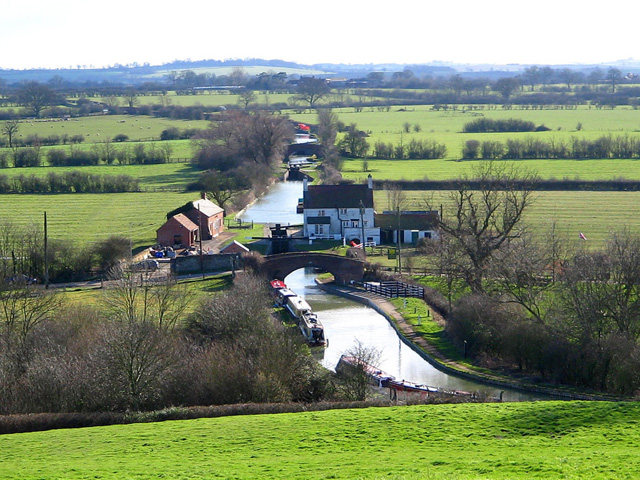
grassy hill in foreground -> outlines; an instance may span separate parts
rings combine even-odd
[[[409,479],[427,478],[470,479],[566,478],[573,479],[636,478],[640,468],[640,405],[635,403],[565,402],[538,402],[534,403],[438,405],[232,417],[126,425],[0,436],[0,478],[40,479],[45,478],[145,478],[317,479],[353,479],[364,478]]]

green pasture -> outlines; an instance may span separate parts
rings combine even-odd
[[[555,402],[431,405],[242,416],[48,431],[0,436],[0,478],[27,480],[49,478],[82,479],[161,478],[200,479],[393,479],[397,480],[438,479],[634,479],[640,469],[640,406],[636,403],[588,402]]]
[[[20,195],[0,195],[0,218],[16,224],[41,223],[43,212],[47,210],[50,238],[84,242],[96,241],[113,235],[132,236],[134,247],[154,244],[156,230],[164,223],[166,213],[197,197],[197,192],[183,193],[172,191],[153,191],[155,185],[180,184],[179,173],[168,171],[155,176],[151,174],[142,182],[150,191],[143,193]],[[556,222],[558,234],[566,236],[568,242],[578,242],[579,233],[584,233],[589,240],[582,245],[590,247],[601,247],[611,233],[626,226],[640,232],[640,212],[637,207],[640,202],[640,192],[586,192],[537,192],[535,201],[524,219],[530,228],[543,234]],[[446,213],[446,192],[432,192],[416,191],[407,191],[407,209],[424,209],[429,198],[434,205],[444,204]],[[385,191],[375,191],[376,210],[381,211],[389,208]],[[182,164],[168,164],[167,166],[186,166]],[[126,167],[110,167],[116,169]]]
[[[210,91],[199,91],[198,93],[190,95],[178,95],[174,92],[170,91],[165,95],[141,95],[136,97],[138,105],[197,106],[199,105],[207,107],[234,106],[238,104],[240,98],[238,94],[227,90],[212,90]],[[289,103],[293,93],[277,93],[255,92],[256,96],[252,104],[266,104]],[[126,106],[126,99],[123,97],[116,97],[118,102],[117,106]],[[97,101],[107,102],[107,97],[98,97]]]
[[[123,149],[128,149],[130,154],[132,154],[136,145],[144,145],[145,152],[149,153],[154,148],[161,153],[167,144],[171,145],[170,161],[175,162],[184,162],[188,161],[193,157],[194,151],[194,143],[190,140],[177,140],[163,141],[155,140],[151,141],[113,142],[111,144],[113,151],[117,152]],[[43,166],[48,166],[47,154],[49,150],[64,150],[69,154],[73,151],[97,151],[99,155],[103,147],[104,149],[104,142],[100,141],[92,141],[83,143],[70,145],[71,144],[64,145],[42,146],[40,151],[41,155],[41,162]],[[11,156],[11,152],[9,148],[0,148],[0,152],[6,152],[9,156],[9,164],[12,165]],[[7,174],[9,169],[3,169],[0,173]],[[114,163],[118,163],[117,158]]]
[[[49,238],[82,243],[90,243],[115,235],[131,238],[133,248],[155,244],[156,231],[166,220],[166,213],[190,201],[198,198],[197,192],[181,193],[171,191],[159,192],[105,194],[86,194],[0,195],[0,219],[18,225],[36,224],[42,225],[44,212],[47,212]]]
[[[5,175],[9,178],[20,175],[30,175],[45,176],[51,172],[59,174],[70,171],[76,171],[99,175],[126,175],[139,179],[142,190],[184,190],[188,184],[196,181],[201,171],[196,168],[189,163],[169,163],[153,165],[107,165],[72,167],[45,167],[9,168],[0,170],[0,175]]]
[[[96,115],[92,116],[72,118],[68,120],[54,119],[26,120],[20,121],[18,138],[36,134],[42,137],[53,135],[84,135],[86,143],[102,142],[119,134],[125,134],[133,141],[158,139],[163,130],[173,127],[183,130],[189,128],[207,128],[210,122],[202,120],[183,120],[164,118],[142,115],[135,116],[123,115]]]
[[[556,233],[572,244],[576,243],[591,248],[602,247],[607,239],[613,233],[625,227],[640,233],[640,211],[637,207],[640,203],[640,192],[569,191],[551,192],[535,192],[533,204],[523,218],[531,231],[544,237],[549,231],[554,222],[556,223]],[[406,199],[407,209],[424,210],[428,203],[439,208],[442,204],[445,218],[448,214],[447,205],[451,205],[446,191],[406,191]],[[383,191],[376,191],[374,195],[376,210],[381,211],[389,208],[387,194]],[[581,232],[588,238],[586,242],[578,238]]]
[[[433,110],[431,105],[417,105],[415,106],[392,106],[389,111],[375,107],[367,107],[358,112],[353,108],[334,109],[340,121],[347,125],[355,123],[359,129],[369,133],[368,141],[372,152],[374,144],[379,141],[408,144],[412,139],[423,140],[433,140],[447,146],[446,159],[460,159],[462,146],[468,139],[500,141],[505,143],[508,138],[523,138],[532,137],[545,141],[555,140],[568,142],[573,138],[595,139],[603,135],[640,135],[640,110],[635,110],[630,107],[619,107],[613,110],[597,109],[593,107],[581,106],[574,110],[526,110],[517,108],[509,109],[500,108],[479,110],[469,110],[459,104],[456,111]],[[552,130],[545,132],[515,133],[462,133],[463,127],[466,123],[482,117],[490,119],[502,119],[513,118],[530,121],[537,125],[544,124]],[[298,114],[291,110],[290,115],[296,121],[311,123],[317,122],[317,115],[313,112]],[[404,131],[404,123],[410,124],[409,134]],[[414,125],[419,125],[421,130],[417,132],[413,130]],[[577,124],[581,124],[580,131]]]
[[[473,169],[478,166],[479,161],[456,161],[443,159],[427,160],[381,160],[367,159],[366,163],[361,159],[345,159],[341,171],[344,178],[363,184],[370,173],[377,180],[442,180],[456,178],[466,175],[473,176]],[[604,159],[602,160],[545,160],[499,161],[517,168],[535,173],[544,179],[558,179],[605,180],[621,178],[640,180],[640,160],[624,159]]]

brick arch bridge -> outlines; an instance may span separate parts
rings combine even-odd
[[[282,280],[292,272],[301,268],[310,267],[314,267],[323,269],[333,274],[337,283],[345,284],[355,281],[359,282],[363,280],[364,270],[364,262],[335,255],[318,253],[298,252],[290,252],[265,256],[261,269],[266,276],[271,279],[277,278]]]

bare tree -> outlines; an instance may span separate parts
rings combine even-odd
[[[171,354],[173,342],[171,332],[179,320],[185,315],[185,311],[191,300],[191,294],[171,280],[153,281],[150,273],[136,274],[132,272],[125,272],[120,278],[110,281],[106,289],[104,300],[110,312],[110,322],[105,325],[103,340],[108,353],[109,363],[115,383],[121,387],[129,406],[138,409],[151,404],[158,390],[162,376],[177,359]]]
[[[254,91],[249,89],[244,89],[238,93],[238,102],[242,105],[245,110],[249,107],[250,104],[256,101],[257,97]]]
[[[2,129],[3,135],[7,137],[8,144],[9,148],[13,148],[13,140],[17,134],[19,130],[19,121],[16,119],[10,120],[4,122]]]
[[[338,150],[336,146],[336,139],[338,131],[338,119],[336,114],[330,109],[317,109],[318,131],[318,136],[322,152],[321,154],[325,163],[336,166],[339,160]]]
[[[40,117],[42,111],[45,107],[54,103],[57,99],[57,95],[52,89],[45,85],[35,81],[34,81],[23,84],[18,91],[18,98],[19,102],[26,106],[32,112],[35,117]]]
[[[317,102],[328,95],[330,91],[330,88],[325,79],[312,77],[304,77],[299,80],[297,91],[297,95],[298,99],[308,104],[309,108],[314,108]]]
[[[7,280],[0,281],[0,333],[4,341],[22,351],[27,342],[29,336],[37,326],[49,318],[61,306],[61,297],[52,291],[44,289],[30,282],[28,277],[20,275]]]
[[[448,213],[438,220],[438,227],[446,235],[450,236],[465,260],[464,265],[460,265],[465,281],[474,292],[484,292],[483,282],[491,259],[509,240],[521,234],[523,214],[533,202],[533,189],[536,178],[534,174],[500,165],[494,162],[481,162],[474,172],[474,179],[463,178],[458,182],[458,188],[450,193]],[[433,211],[432,202],[427,202],[428,208]]]
[[[293,127],[287,119],[262,113],[253,114],[238,112],[228,114],[228,120],[214,124],[208,130],[199,132],[195,140],[198,151],[196,157],[200,165],[207,168],[214,168],[218,170],[230,170],[248,162],[264,167],[271,167],[283,159],[286,148],[293,138]]]
[[[614,234],[608,242],[605,251],[583,251],[575,255],[564,269],[562,277],[565,303],[569,308],[570,316],[582,326],[582,331],[599,343],[607,334],[616,333],[636,342],[640,337],[640,236],[624,230]]]
[[[356,340],[354,345],[342,355],[348,360],[344,368],[340,373],[340,377],[342,381],[342,392],[345,398],[349,400],[360,401],[365,400],[370,392],[371,380],[370,372],[371,368],[376,368],[380,361],[381,356],[381,352],[375,348],[365,346],[360,340]]]
[[[492,284],[496,298],[503,302],[516,304],[524,308],[535,321],[542,325],[547,323],[550,312],[554,311],[554,302],[552,298],[557,294],[557,285],[553,280],[553,263],[559,258],[558,245],[553,245],[554,238],[549,242],[533,238],[530,234],[525,233],[518,238],[510,242],[503,248],[497,251],[492,262],[491,274]]]
[[[623,79],[622,73],[620,69],[611,67],[607,71],[606,75],[606,79],[611,83],[612,89],[612,93],[615,93],[616,89],[616,85],[620,83]]]

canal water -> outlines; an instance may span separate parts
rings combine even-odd
[[[279,182],[270,186],[265,194],[260,197],[238,216],[244,221],[253,221],[256,223],[268,223],[272,224],[279,223],[283,225],[301,225],[303,222],[303,215],[296,213],[298,199],[302,197],[302,193],[303,189],[302,182]]]
[[[373,348],[380,353],[379,368],[396,378],[447,389],[477,392],[497,398],[503,390],[503,401],[524,401],[548,399],[548,397],[502,388],[494,387],[452,376],[438,370],[402,341],[386,319],[374,310],[354,301],[326,293],[315,285],[314,279],[317,274],[310,269],[300,269],[289,275],[284,281],[289,288],[306,299],[323,324],[329,343],[328,347],[317,353],[318,360],[328,369],[334,369],[341,355],[355,346],[357,341],[367,348]],[[302,215],[295,213],[298,198],[302,196],[302,182],[281,182],[270,187],[267,193],[253,204],[242,214],[241,219],[260,223],[302,224]]]

